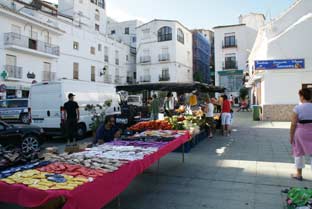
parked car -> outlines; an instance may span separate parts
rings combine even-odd
[[[22,125],[14,125],[8,124],[3,121],[0,121],[0,144],[3,146],[13,145],[16,146],[20,146],[23,152],[27,152],[28,153],[33,150],[37,150],[44,141],[45,137],[45,134],[43,129],[39,127],[35,126],[20,124]]]
[[[19,122],[21,122],[25,124],[29,124],[30,122],[28,104],[28,99],[8,99],[4,100],[0,100],[0,120]]]

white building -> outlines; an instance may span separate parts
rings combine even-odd
[[[143,24],[144,23],[138,20],[133,20],[122,22],[118,22],[110,18],[108,19],[107,28],[107,32],[108,36],[119,42],[124,42],[122,43],[126,44],[131,47],[130,50],[131,52],[129,57],[128,58],[128,66],[129,64],[127,75],[127,82],[128,84],[132,84],[136,82],[136,46],[137,42],[136,29],[138,26]]]
[[[48,4],[37,1],[31,7],[29,4],[14,0],[0,0],[0,21],[2,26],[6,26],[0,28],[0,38],[5,41],[0,41],[0,64],[5,69],[0,72],[4,74],[0,80],[1,84],[5,84],[7,88],[6,94],[19,97],[26,96],[32,82],[35,81],[39,82],[63,78],[81,80],[93,82],[100,82],[122,84],[126,83],[126,77],[130,67],[129,62],[130,52],[130,48],[127,44],[121,43],[107,36],[106,32],[107,26],[107,19],[104,0],[98,1],[79,1],[69,0],[59,1],[58,10],[54,7]]]
[[[138,27],[137,28],[137,82],[151,82],[155,83],[162,82],[193,82],[192,74],[193,76],[192,67],[192,34],[190,30],[177,21],[165,20],[154,20]]]
[[[215,47],[215,86],[222,86],[226,88],[228,94],[232,94],[234,96],[239,96],[239,91],[242,86],[243,88],[243,73],[247,68],[247,63],[249,54],[254,44],[255,40],[257,36],[257,32],[260,27],[264,25],[265,19],[264,15],[260,14],[251,13],[246,15],[239,17],[239,24],[233,25],[227,25],[214,27]]]
[[[312,46],[311,40],[312,34],[312,1],[308,0],[298,0],[286,11],[278,17],[264,26],[259,32],[258,36],[249,58],[249,72],[251,76],[247,86],[252,87],[252,94],[253,104],[257,104],[263,106],[263,120],[290,120],[290,116],[293,108],[299,102],[298,95],[298,91],[304,87],[312,86],[312,56],[311,52]]]

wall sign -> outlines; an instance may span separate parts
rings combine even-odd
[[[27,78],[30,79],[35,79],[36,76],[35,73],[31,72],[33,73],[28,72],[27,74]]]
[[[1,84],[0,87],[0,92],[6,92],[7,87],[6,86],[5,84]]]
[[[263,60],[255,61],[255,70],[271,70],[288,69],[304,69],[305,67],[305,60],[303,59],[287,59],[283,60]]]
[[[4,80],[6,80],[8,76],[8,72],[5,70],[4,70],[0,73],[0,77]]]

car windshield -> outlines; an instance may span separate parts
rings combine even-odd
[[[28,107],[28,100],[1,100],[0,103],[0,108],[15,108],[24,107]]]

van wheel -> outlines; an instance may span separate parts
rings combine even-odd
[[[86,125],[82,123],[80,123],[79,125],[78,123],[77,132],[77,139],[80,140],[85,138],[86,134]]]
[[[22,114],[20,117],[21,122],[24,124],[29,124],[29,118],[28,114]]]

